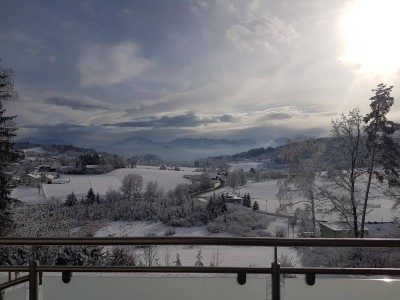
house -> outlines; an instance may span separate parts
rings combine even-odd
[[[241,204],[243,200],[243,198],[238,196],[231,193],[226,193],[224,194],[225,198],[225,202],[228,203]]]
[[[57,178],[57,176],[50,174],[45,174],[47,175],[42,175],[42,181],[48,183],[48,184],[53,182],[53,180]]]
[[[53,164],[42,165],[38,165],[36,168],[37,172],[40,173],[46,174],[49,173],[57,173],[59,171],[60,167],[60,165],[55,163],[51,163]]]
[[[395,222],[378,222],[374,221],[376,222],[367,222],[366,225],[368,227],[369,231],[369,237],[372,238],[389,238],[398,237],[400,234],[400,224],[399,224]]]
[[[35,186],[36,188],[41,181],[41,175],[37,174],[30,173],[21,177],[20,181],[22,185]]]
[[[347,223],[343,222],[322,222],[319,224],[320,228],[321,237],[324,238],[341,238],[354,237],[354,232],[353,230]],[[369,236],[369,228],[366,226],[364,226],[364,236]]]

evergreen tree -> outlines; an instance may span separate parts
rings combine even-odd
[[[0,212],[2,221],[0,225],[1,228],[6,217],[3,214],[12,200],[10,197],[12,187],[11,186],[11,178],[6,172],[6,168],[9,163],[20,157],[19,152],[15,150],[13,139],[16,135],[17,128],[14,125],[13,120],[16,116],[6,116],[5,102],[15,100],[17,99],[17,94],[14,87],[13,76],[12,70],[4,69],[0,66]]]
[[[86,199],[86,203],[89,204],[93,204],[96,200],[96,196],[92,188],[90,188],[87,194]]]
[[[217,196],[216,196],[214,192],[213,196],[210,197],[206,207],[207,217],[208,221],[212,221],[217,217],[227,212],[227,208],[225,200],[221,195]]]
[[[68,195],[66,199],[65,204],[70,207],[75,205],[77,201],[77,199],[74,193],[72,191],[71,194]]]
[[[378,181],[382,183],[384,179],[388,180],[389,186],[394,185],[398,185],[399,177],[397,170],[399,166],[397,162],[399,155],[398,144],[394,141],[392,136],[399,128],[398,124],[388,120],[386,116],[394,103],[394,98],[390,96],[393,86],[388,87],[381,83],[372,91],[376,94],[370,98],[370,105],[371,111],[363,118],[366,124],[365,131],[367,134],[367,146],[369,162],[368,172],[367,186],[364,199],[360,233],[362,238],[364,234],[365,219],[371,186],[372,178],[375,177]]]
[[[243,201],[243,206],[249,207],[250,209],[251,205],[251,199],[249,194],[244,194]]]
[[[95,199],[98,204],[100,204],[100,196],[98,192],[96,195],[96,199]]]
[[[256,210],[254,211],[259,210],[259,206],[257,201],[255,201],[253,205],[253,210]]]

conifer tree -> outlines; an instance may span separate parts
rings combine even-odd
[[[393,122],[388,120],[386,116],[394,103],[394,98],[390,96],[393,86],[387,86],[381,83],[372,91],[376,94],[370,98],[370,105],[371,111],[363,118],[366,124],[365,131],[367,135],[367,145],[369,164],[367,172],[368,175],[367,184],[364,200],[360,232],[361,237],[364,237],[364,231],[365,219],[371,186],[373,176],[381,183],[386,179],[390,185],[398,185],[399,175],[397,171],[399,167],[397,160],[400,154],[398,145],[393,139],[393,134],[399,129],[399,125]]]
[[[96,196],[92,188],[90,188],[87,194],[86,199],[87,204],[93,204],[96,200]]]
[[[259,206],[257,201],[255,201],[253,205],[253,210],[259,210]]]
[[[70,207],[75,205],[77,201],[77,199],[74,193],[72,191],[71,194],[68,195],[66,199],[65,204]]]
[[[10,198],[11,190],[11,178],[6,172],[6,168],[9,163],[20,157],[19,152],[15,150],[13,139],[15,138],[17,129],[14,124],[13,121],[16,116],[8,116],[6,113],[5,102],[12,101],[17,99],[17,94],[14,87],[13,74],[11,70],[7,69],[3,69],[0,64],[0,212],[2,216],[5,210],[6,210],[12,199]]]
[[[244,194],[243,201],[243,206],[249,207],[250,209],[251,205],[251,199],[249,194]]]
[[[100,204],[101,200],[100,202],[100,196],[98,192],[96,195],[95,201],[96,199],[97,204]]]

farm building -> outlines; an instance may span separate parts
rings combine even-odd
[[[347,223],[343,222],[334,222],[330,223],[326,222],[322,222],[318,225],[320,225],[320,229],[321,237],[324,238],[343,238],[350,237],[354,236],[353,230]],[[369,236],[369,229],[366,225],[364,228],[364,236]]]
[[[395,237],[399,236],[400,232],[400,224],[399,224],[395,222],[367,222],[366,225],[368,227],[369,231],[369,237],[372,238],[386,238]]]
[[[226,203],[234,203],[241,204],[243,200],[243,198],[238,196],[231,193],[226,193],[225,195],[224,193]]]
[[[37,174],[33,174],[31,173],[26,175],[25,175],[21,177],[20,181],[22,185],[35,186],[37,186],[41,181],[41,175]]]

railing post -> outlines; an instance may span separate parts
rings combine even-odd
[[[272,275],[271,273],[272,279],[272,300],[280,300],[280,264],[277,260],[277,248],[275,245],[274,252],[274,262],[271,263]]]
[[[274,262],[271,263],[272,273],[272,300],[280,300],[280,263]]]
[[[33,259],[29,261],[29,300],[38,300],[38,273],[36,269],[39,262]]]

